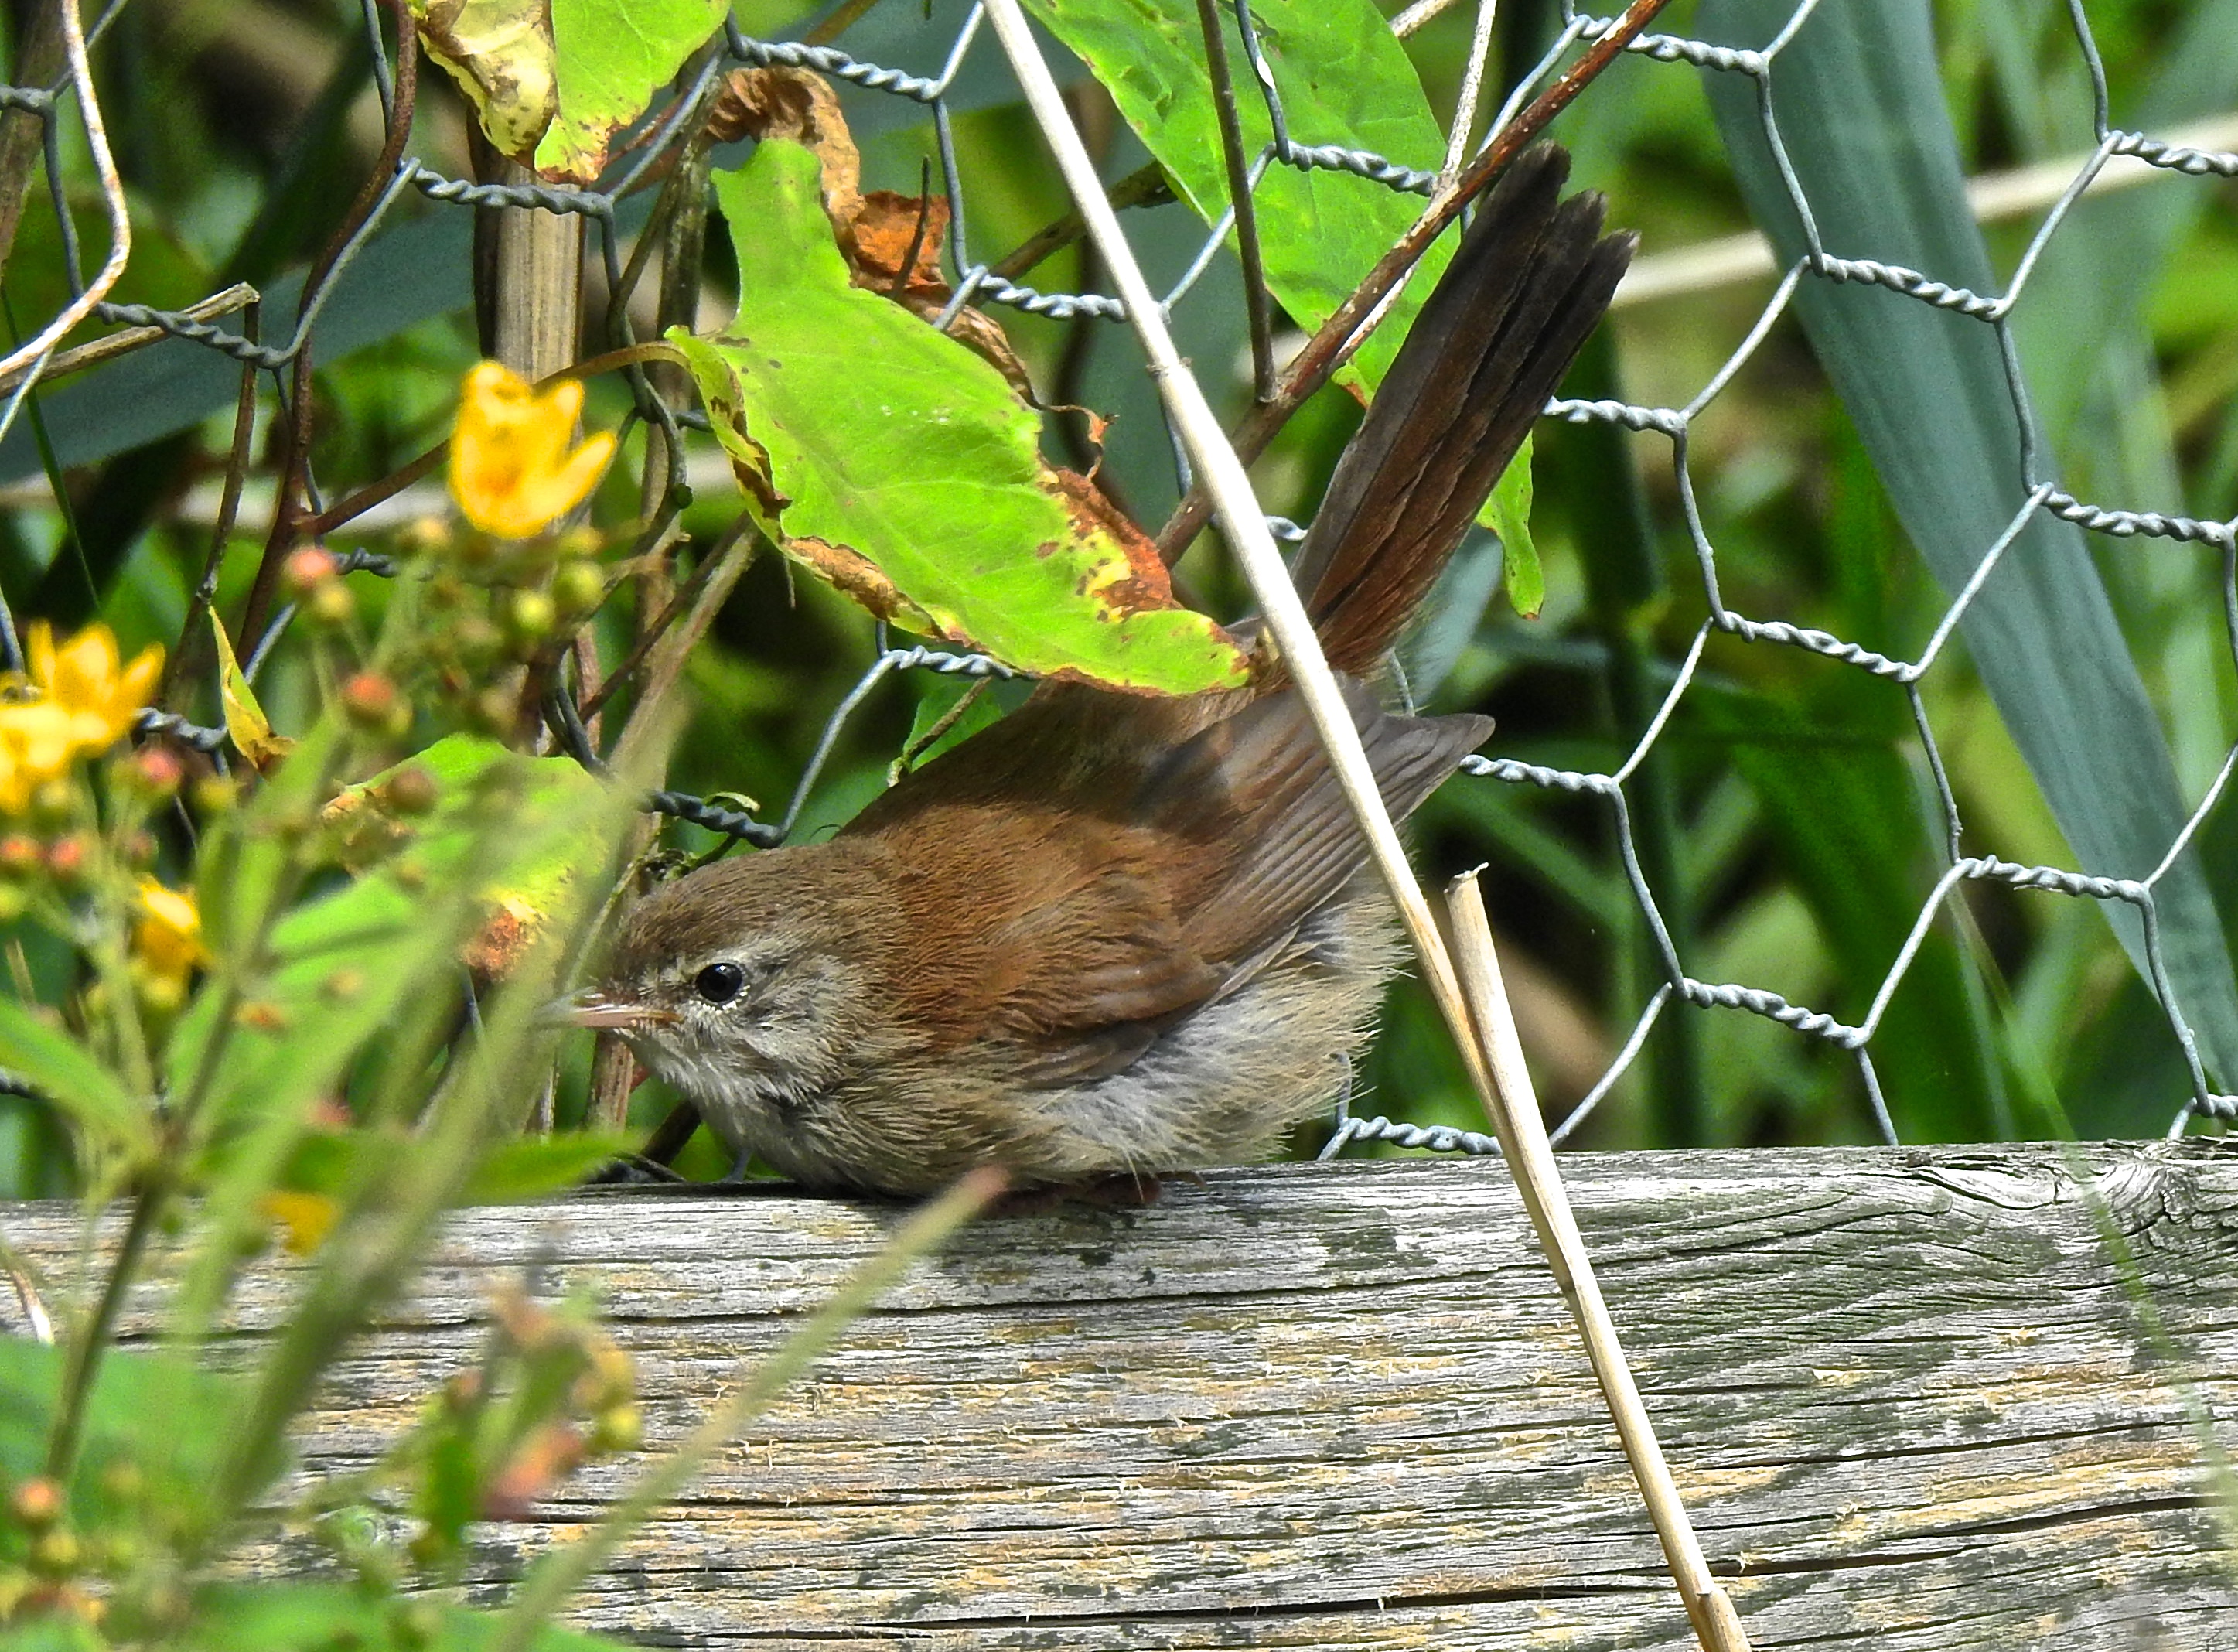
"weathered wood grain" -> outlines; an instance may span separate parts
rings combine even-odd
[[[579,1619],[659,1644],[844,1649],[1681,1648],[1688,1632],[1564,1310],[1498,1164],[1387,1162],[1220,1172],[1143,1211],[1073,1211],[987,1223],[924,1268],[592,1587]],[[2238,1153],[2186,1145],[1577,1156],[1563,1162],[1606,1290],[1701,1536],[1759,1648],[2224,1649],[2238,1644],[2238,1500],[2208,1464],[2238,1451]],[[473,1349],[492,1284],[526,1266],[545,1290],[590,1284],[639,1368],[652,1444],[676,1438],[893,1225],[892,1210],[790,1196],[612,1194],[458,1215],[418,1290],[338,1372],[302,1443],[311,1468],[361,1463]],[[476,1577],[487,1589],[596,1515],[627,1465],[586,1473],[535,1523],[488,1529]],[[25,1255],[63,1269],[80,1237],[65,1211],[17,1206],[0,1223]],[[238,1321],[251,1332],[284,1315],[291,1273],[274,1265],[246,1282]]]

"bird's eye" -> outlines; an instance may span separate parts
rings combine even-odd
[[[707,965],[694,978],[694,986],[700,997],[710,1005],[725,1005],[735,999],[744,988],[745,979],[745,971],[736,963],[724,961]]]

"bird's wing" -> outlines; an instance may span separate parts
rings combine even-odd
[[[896,991],[938,996],[944,1024],[1016,1045],[1024,1082],[1052,1088],[1122,1070],[1176,1021],[1240,986],[1366,863],[1367,850],[1298,695],[1288,692],[1255,701],[1176,741],[1148,740],[1152,726],[1127,729],[1126,707],[1159,704],[1105,695],[1119,707],[1091,754],[1069,752],[1055,730],[1077,728],[1077,714],[1038,729],[1022,713],[974,738],[970,769],[923,786],[918,800],[887,801],[875,824],[900,864],[921,866],[925,892],[977,888],[979,901],[926,900],[911,922],[943,927],[934,954],[954,961],[942,979],[896,984]],[[1356,683],[1346,693],[1387,807],[1403,819],[1490,729],[1484,717],[1407,718],[1386,712]]]

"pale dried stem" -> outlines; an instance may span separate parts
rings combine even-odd
[[[107,260],[90,284],[31,339],[0,360],[0,381],[44,357],[90,314],[122,274],[130,252],[130,226],[122,186],[110,150],[92,81],[76,0],[62,0],[60,13],[64,55],[70,68],[109,220],[110,244]]]
[[[1473,1045],[1468,1016],[1454,970],[1380,792],[1354,724],[1254,494],[1251,483],[1198,384],[1175,348],[1163,315],[1105,196],[1092,160],[1033,41],[1017,0],[990,0],[985,10],[1126,308],[1170,420],[1205,487],[1221,526],[1257,597],[1266,625],[1318,731],[1333,769],[1420,959],[1424,980],[1464,1051]]]
[[[1454,949],[1482,1056],[1494,1085],[1485,1096],[1493,1128],[1530,1219],[1579,1328],[1587,1354],[1698,1639],[1705,1652],[1747,1652],[1749,1642],[1731,1602],[1712,1576],[1659,1446],[1601,1293],[1559,1172],[1525,1062],[1515,1020],[1503,983],[1475,871],[1453,880],[1446,892]]]
[[[39,373],[40,381],[43,387],[63,377],[103,365],[175,335],[162,327],[150,325],[128,328],[56,354]],[[260,300],[256,288],[239,282],[179,311],[188,320],[204,322],[243,309]],[[0,374],[0,394],[13,390],[30,368]]]
[[[1499,0],[1480,0],[1473,32],[1439,176],[1439,189],[1451,189],[1467,157],[1469,141],[1480,113],[1491,39]]]

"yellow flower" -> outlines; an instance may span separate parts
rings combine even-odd
[[[36,700],[0,702],[0,813],[20,814],[28,810],[32,796],[40,786],[67,773],[75,752],[69,738],[69,715],[50,702]]]
[[[281,1189],[268,1191],[256,1201],[260,1211],[280,1231],[288,1251],[299,1257],[313,1253],[328,1235],[339,1217],[340,1207],[332,1198],[321,1194]]]
[[[89,625],[57,650],[50,626],[40,620],[29,627],[25,639],[30,676],[0,684],[0,813],[22,813],[39,786],[64,776],[77,755],[104,750],[124,736],[152,695],[162,668],[163,650],[152,645],[122,667],[114,635],[104,624]]]
[[[140,914],[132,936],[135,959],[149,975],[182,989],[193,970],[208,959],[202,939],[198,908],[191,892],[172,890],[152,879],[143,879],[139,886]]]
[[[593,490],[614,450],[612,434],[594,434],[570,452],[567,446],[581,408],[584,390],[579,381],[566,381],[539,396],[526,381],[498,362],[484,361],[467,373],[450,456],[450,493],[473,527],[504,540],[532,537],[579,504]]]
[[[130,731],[139,712],[149,702],[162,669],[163,650],[151,644],[122,670],[116,637],[105,624],[96,623],[81,631],[57,652],[49,624],[36,620],[27,628],[26,651],[30,676],[46,700],[69,715],[68,739],[79,752],[103,751]]]

